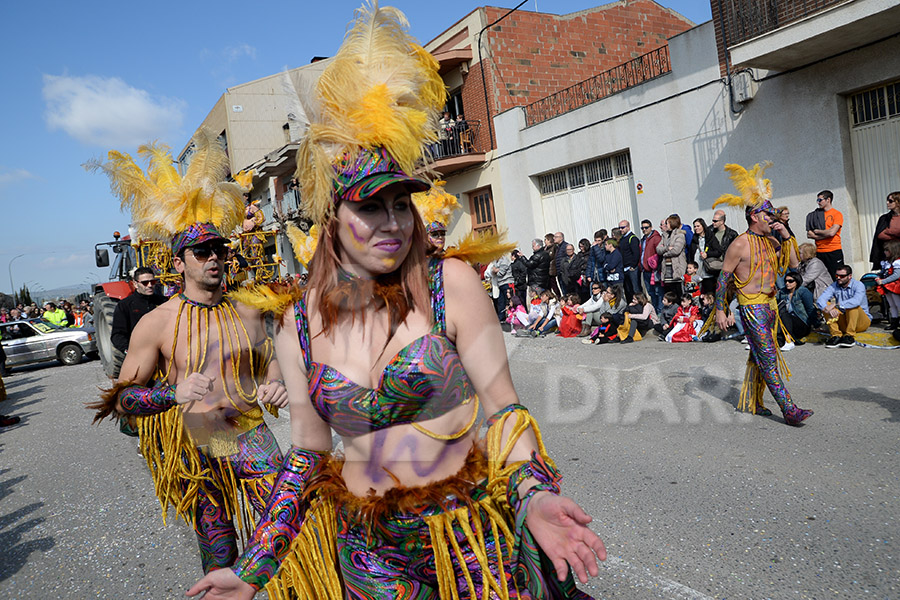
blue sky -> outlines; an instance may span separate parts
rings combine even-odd
[[[93,265],[93,244],[111,239],[113,230],[126,231],[129,216],[121,214],[103,175],[86,173],[79,165],[113,148],[133,153],[138,144],[158,138],[178,152],[227,87],[309,63],[313,56],[330,56],[338,49],[346,25],[361,0],[333,0],[326,2],[272,0],[257,4],[230,1],[208,2],[158,0],[150,3],[85,1],[76,3],[54,0],[48,3],[15,2],[4,9],[5,33],[0,38],[1,54],[8,58],[0,68],[0,81],[5,92],[0,100],[0,208],[0,292],[10,292],[9,270],[17,288],[26,282],[33,291],[104,280],[108,272]],[[398,0],[388,2],[408,14],[412,34],[424,44],[484,2],[461,0],[444,3]],[[529,0],[521,9],[565,14],[603,4],[602,0]],[[658,0],[697,23],[710,19],[710,5],[702,0]],[[490,2],[510,9],[519,2]]]

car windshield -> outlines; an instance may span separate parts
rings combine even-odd
[[[29,323],[37,330],[42,333],[49,333],[61,328],[47,321],[41,320],[36,320]]]

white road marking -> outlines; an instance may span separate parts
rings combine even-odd
[[[612,567],[617,571],[616,575],[620,575],[626,578],[635,585],[663,593],[666,598],[672,600],[716,600],[716,599],[670,579],[653,574],[648,568],[633,565],[619,558],[609,556],[606,562],[607,568]]]

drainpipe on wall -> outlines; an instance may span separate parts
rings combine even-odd
[[[728,49],[728,40],[726,26],[722,4],[722,0],[718,0],[718,6],[720,25],[722,29],[722,33],[723,47],[726,65],[726,77],[727,75],[726,85],[728,89],[730,108],[733,114],[739,114],[744,110],[745,106],[741,105],[739,109],[735,109],[734,96],[730,59],[730,53]]]

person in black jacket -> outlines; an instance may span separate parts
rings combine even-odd
[[[134,271],[133,280],[135,287],[135,291],[117,304],[113,317],[111,340],[113,346],[125,354],[128,350],[129,342],[132,332],[141,318],[166,300],[165,296],[155,293],[154,286],[157,282],[154,272],[148,267],[140,267]]]
[[[535,288],[539,291],[549,289],[550,273],[549,275],[551,258],[541,239],[535,238],[532,243],[533,255],[527,260],[528,280],[528,286]]]
[[[555,263],[555,272],[559,286],[560,294],[559,292],[558,297],[571,293],[571,290],[565,289],[566,284],[563,277],[562,266],[564,261],[568,255],[567,248],[571,246],[564,238],[564,233],[558,231],[553,236],[553,244],[556,249],[555,254],[550,254]],[[553,268],[551,268],[551,275],[554,273]]]
[[[603,269],[605,262],[606,255],[605,244],[608,234],[605,229],[600,229],[594,233],[594,244],[591,246],[588,257],[588,262],[586,270],[589,283],[602,283],[601,287],[606,284],[605,275]]]
[[[621,235],[619,242],[618,249],[622,256],[624,276],[624,290],[627,302],[631,302],[634,294],[641,291],[640,276],[641,245],[640,240],[630,228],[630,222],[626,220],[622,220],[619,224]]]
[[[879,271],[881,268],[881,263],[884,259],[884,243],[892,239],[900,239],[900,190],[889,194],[886,201],[888,212],[880,216],[877,222],[870,253],[870,260],[872,264],[872,270]]]
[[[528,277],[528,260],[517,248],[510,253],[512,258],[511,269],[513,275],[515,295],[519,298],[523,305],[526,303],[526,293]]]

